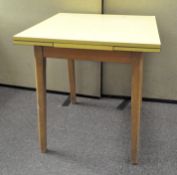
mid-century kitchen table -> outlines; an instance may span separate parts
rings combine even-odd
[[[138,164],[138,158],[139,137],[140,127],[140,119],[142,99],[143,66],[143,54],[147,52],[160,52],[160,45],[161,45],[156,22],[156,18],[152,16],[116,15],[85,14],[60,13],[18,34],[13,37],[13,42],[22,45],[30,45],[34,46],[36,73],[37,99],[39,138],[41,152],[45,153],[47,148],[46,123],[46,61],[47,57],[58,58],[65,58],[68,62],[68,66],[70,86],[70,99],[72,103],[76,103],[75,84],[74,61],[77,60],[86,60],[104,62],[112,62],[124,64],[130,64],[132,67],[131,101],[131,158],[133,164]]]

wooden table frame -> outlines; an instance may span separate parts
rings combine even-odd
[[[132,68],[132,73],[131,96],[131,159],[133,164],[138,164],[138,153],[139,141],[140,123],[140,119],[142,99],[142,92],[143,70],[143,52],[132,52],[114,51],[92,50],[80,49],[58,48],[51,47],[45,46],[34,46],[36,74],[36,78],[38,111],[38,120],[39,140],[40,148],[42,153],[46,152],[47,146],[47,135],[46,104],[46,61],[47,57],[60,58],[66,58],[68,62],[68,66],[70,87],[70,99],[72,103],[76,103],[75,81],[74,60],[84,60],[106,62],[113,62],[125,64],[131,64]]]

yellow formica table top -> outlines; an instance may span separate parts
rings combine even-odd
[[[160,52],[160,46],[161,44],[158,32],[155,16],[144,16],[122,15],[113,15],[91,14],[62,13],[59,13],[54,16],[24,31],[20,33],[13,36],[14,43],[23,45],[44,46],[67,48],[87,49],[104,50],[134,51],[141,52]]]

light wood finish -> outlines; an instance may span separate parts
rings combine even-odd
[[[138,164],[138,153],[139,141],[140,119],[141,108],[142,96],[142,88],[143,66],[143,53],[139,52],[133,52],[111,51],[106,51],[92,50],[72,49],[60,48],[44,47],[43,51],[44,56],[47,57],[59,58],[63,57],[64,58],[68,57],[68,69],[69,73],[70,91],[71,103],[75,103],[76,99],[75,94],[75,81],[74,64],[74,60],[89,60],[93,61],[112,62],[122,63],[127,64],[131,64],[132,66],[132,86],[131,97],[132,95],[131,104],[132,105],[131,112],[131,116],[132,120],[131,123],[132,127],[131,136],[132,144],[131,149],[132,163],[134,164]]]
[[[150,52],[160,52],[160,40],[157,27],[155,16],[144,16],[122,15],[110,15],[88,14],[80,14],[60,13],[18,34],[13,37],[14,42],[23,44],[29,42],[29,44],[45,46],[51,43],[53,47],[68,48],[106,50],[112,50],[116,49],[121,51],[127,50],[127,51]]]
[[[91,50],[74,49],[58,48],[48,47],[44,47],[44,56],[47,57],[60,58],[58,59],[65,58],[71,59],[84,60],[94,61],[109,62],[117,62],[127,64],[132,62],[131,55],[134,52],[128,52],[114,51],[109,51]]]
[[[37,102],[38,120],[38,128],[39,136],[40,148],[42,153],[46,152],[47,145],[47,141],[46,130],[47,129],[46,124],[46,59],[47,58],[43,57],[43,48],[39,46],[35,46],[37,47],[34,47],[35,58],[36,78]]]
[[[132,144],[131,149],[132,163],[134,164],[138,164],[138,154],[139,142],[140,124],[141,109],[142,101],[142,94],[143,68],[143,53],[137,53],[139,54],[134,54],[132,60],[133,58],[132,67],[132,77],[131,96],[131,136],[131,140]]]
[[[70,59],[68,59],[68,68],[69,80],[70,84],[69,82],[70,88],[70,99],[72,104],[76,103],[76,92],[75,77],[75,67],[74,62],[75,64],[74,60]]]
[[[76,99],[75,94],[75,86],[74,63],[75,60],[85,60],[107,62],[114,62],[132,65],[132,84],[131,97],[132,95],[131,104],[131,145],[131,155],[133,164],[138,164],[138,158],[139,137],[140,125],[140,118],[142,98],[143,61],[143,52],[156,52],[160,51],[160,39],[158,33],[155,17],[153,16],[106,15],[84,14],[58,14],[41,23],[14,36],[14,42],[20,44],[27,44],[40,45],[43,47],[35,47],[36,66],[37,88],[38,104],[39,132],[41,151],[45,153],[46,147],[46,97],[45,90],[46,86],[45,81],[45,58],[49,57],[58,58],[68,58],[68,67],[70,84],[71,100],[74,103]]]

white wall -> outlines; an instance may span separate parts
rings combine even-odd
[[[33,52],[33,48],[29,46],[17,46],[13,45],[12,40],[12,36],[17,33],[47,18],[59,12],[71,12],[78,13],[76,12],[89,13],[100,13],[101,11],[100,0],[89,0],[85,1],[81,0],[72,0],[74,1],[66,0],[32,0],[28,1],[20,0],[0,0],[0,83],[3,84],[16,85],[28,87],[34,87],[35,85],[34,65]],[[77,92],[84,94],[98,96],[100,95],[100,64],[91,62],[77,62],[76,68],[77,74]],[[60,91],[68,91],[68,85],[67,62],[64,60],[59,60],[49,59],[47,68],[48,72],[47,77],[48,85],[48,89]]]
[[[21,31],[37,23],[42,20],[47,18],[58,12],[73,12],[96,13],[100,13],[101,9],[100,0],[72,0],[32,0],[28,1],[20,0],[0,0],[0,83],[34,87],[34,72],[33,51],[31,47],[25,46],[14,46],[12,43],[12,35]],[[143,97],[170,99],[177,100],[177,19],[177,0],[126,0],[122,1],[114,0],[105,0],[105,13],[148,15],[156,15],[162,44],[161,53],[151,54],[145,54],[144,77]],[[104,94],[117,95],[130,95],[130,80],[131,68],[126,65],[112,64],[104,63],[103,80],[103,90]],[[78,73],[78,92],[93,95],[99,95],[100,85],[100,64],[90,63],[77,63],[83,65],[78,65],[79,72],[82,71],[82,74]],[[55,90],[64,91],[68,91],[68,86],[66,66],[66,62],[55,60],[48,63],[48,87]]]
[[[105,0],[105,13],[122,14],[148,15],[154,15],[156,16],[161,40],[162,44],[162,48],[160,54],[157,53],[153,54],[145,54],[144,75],[144,81],[143,96],[146,97],[168,99],[172,99],[177,100],[177,1],[175,0],[127,0],[122,1],[112,0]],[[104,94],[125,95],[130,95],[130,78],[131,70],[129,66],[123,65],[108,64],[104,64],[104,86],[103,88]]]

